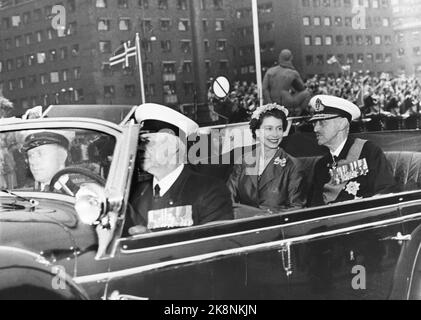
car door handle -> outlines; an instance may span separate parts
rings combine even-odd
[[[145,297],[140,297],[131,295],[121,294],[120,295],[119,291],[113,291],[108,298],[108,300],[149,300],[149,298]]]
[[[391,236],[380,239],[382,241],[392,240],[400,242],[406,241],[410,241],[412,239],[411,235],[402,235],[401,231],[400,233],[399,231],[396,236]]]

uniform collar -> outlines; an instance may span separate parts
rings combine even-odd
[[[155,186],[158,184],[160,188],[160,196],[163,196],[171,187],[176,181],[181,174],[184,168],[184,164],[182,164],[179,166],[174,170],[166,176],[160,180],[157,180],[155,176],[154,175],[153,182],[153,189],[155,189]]]
[[[332,156],[339,157],[339,156],[343,149],[347,141],[347,139],[345,139],[338,147],[333,153],[331,151]]]

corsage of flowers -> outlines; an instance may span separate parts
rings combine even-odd
[[[274,161],[274,165],[280,165],[281,167],[285,167],[286,165],[286,160],[287,162],[286,158],[282,158],[282,159],[279,157],[277,157]]]
[[[261,115],[266,112],[275,109],[282,111],[285,115],[287,118],[289,114],[288,108],[287,110],[284,106],[281,106],[275,103],[271,104],[267,104],[262,106],[257,107],[255,111],[253,113],[251,119],[255,119],[259,120]]]

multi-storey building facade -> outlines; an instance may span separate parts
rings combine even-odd
[[[291,0],[275,1],[258,1],[261,49],[263,71],[274,64],[280,51],[285,48],[291,49],[294,55],[294,63],[298,70],[306,77],[310,77],[315,74],[322,75],[338,75],[344,71],[341,67],[350,68],[351,72],[357,72],[369,70],[375,74],[394,71],[393,43],[392,42],[393,32],[391,20],[391,8],[389,0],[358,0],[358,4],[365,7],[365,24],[359,24],[360,29],[355,28],[353,8],[355,4],[353,0]],[[237,35],[239,51],[239,55],[237,67],[239,76],[246,79],[253,79],[254,75],[253,44],[251,6],[247,2],[236,0]],[[336,57],[337,62],[331,63],[332,56]]]
[[[231,54],[233,50],[228,46],[230,33],[227,27],[228,21],[222,0],[95,0],[86,1],[66,0],[60,2],[54,0],[10,0],[1,2],[0,15],[0,86],[4,95],[12,100],[15,105],[24,109],[37,104],[45,105],[58,103],[111,104],[140,104],[139,76],[135,67],[117,70],[110,69],[108,60],[123,41],[134,40],[136,32],[140,33],[146,94],[146,101],[174,105],[206,101],[207,80],[218,75],[230,75]],[[54,27],[55,14],[52,7],[56,5],[63,5],[65,9],[66,25],[64,29]]]
[[[416,0],[392,0],[393,16],[393,28],[395,32],[396,53],[396,59],[398,66],[398,72],[401,73],[421,75],[421,2]]]

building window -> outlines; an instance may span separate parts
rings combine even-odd
[[[99,8],[107,8],[107,0],[96,0],[96,7]]]
[[[374,40],[375,45],[381,45],[382,41],[381,40],[381,36],[376,36],[375,35]]]
[[[392,41],[391,36],[387,35],[384,37],[384,41],[385,45],[391,45],[392,43]]]
[[[390,22],[389,18],[384,18],[383,17],[382,22],[383,27],[388,27],[390,26]]]
[[[164,10],[168,9],[168,0],[158,0],[158,8],[162,10]]]
[[[180,10],[187,10],[187,0],[177,0],[177,9]]]
[[[309,66],[313,64],[313,56],[311,55],[307,55],[306,58],[306,65]]]
[[[208,31],[208,20],[206,19],[202,19],[202,23],[203,31],[206,32]]]
[[[225,51],[226,49],[227,40],[223,39],[220,39],[216,40],[216,50],[219,51]]]
[[[161,42],[161,46],[162,52],[171,52],[171,40],[162,40]]]
[[[204,39],[204,48],[205,52],[209,52],[210,50],[210,43],[208,39]]]
[[[327,26],[331,26],[331,18],[329,17],[324,17],[324,25]]]
[[[21,17],[18,15],[14,16],[13,15],[11,19],[12,23],[12,26],[15,27],[19,27],[21,24]]]
[[[101,69],[103,76],[112,76],[113,72],[112,73],[112,69],[109,63],[107,62],[103,62],[101,66]]]
[[[79,80],[81,77],[81,68],[79,67],[77,67],[73,69],[73,79],[75,80]]]
[[[10,19],[7,17],[3,18],[2,19],[2,26],[5,30],[6,29],[10,28]]]
[[[37,63],[40,64],[44,64],[46,61],[46,56],[45,52],[41,52],[37,53]]]
[[[56,71],[54,71],[50,73],[50,82],[53,83],[58,83],[59,81],[59,73]]]
[[[188,31],[189,29],[189,20],[185,19],[180,19],[178,25],[178,30],[181,31]]]
[[[304,39],[304,45],[309,46],[311,45],[311,36],[305,36]]]
[[[364,61],[364,54],[360,53],[361,54],[357,54],[357,63],[362,64]]]
[[[53,49],[49,51],[50,61],[56,61],[57,59],[57,51],[54,49]]]
[[[80,45],[76,44],[72,46],[72,56],[74,57],[79,56],[79,46]]]
[[[324,64],[324,55],[317,55],[316,58],[316,65],[320,65],[319,66]]]
[[[14,65],[14,61],[12,59],[8,59],[6,63],[6,70],[9,71],[13,70]]]
[[[335,26],[340,27],[343,25],[342,18],[343,17],[337,16],[335,18]]]
[[[21,36],[17,36],[16,38],[15,36],[15,47],[18,48],[22,46],[22,38]]]
[[[19,69],[23,67],[24,65],[24,59],[23,57],[20,57],[16,58],[16,68]]]
[[[306,26],[310,26],[310,17],[306,16],[304,17],[303,18],[303,25]]]
[[[48,78],[47,74],[41,74],[40,77],[40,83],[43,85],[48,83]]]
[[[348,46],[352,46],[353,44],[353,36],[351,35],[347,35],[346,38],[346,43]]]
[[[138,6],[141,8],[147,9],[149,6],[149,0],[138,0]]]
[[[180,43],[181,47],[181,51],[184,53],[191,53],[191,41],[189,40],[181,40]]]
[[[123,31],[127,31],[131,30],[131,20],[128,18],[120,18],[119,21],[119,30]]]
[[[128,97],[134,97],[136,96],[136,92],[135,85],[131,84],[130,85],[126,85],[124,86],[125,94]]]
[[[127,8],[129,7],[128,0],[118,0],[118,7],[121,8]]]
[[[200,9],[202,10],[206,10],[207,6],[207,5],[206,1],[208,0],[200,0]]]
[[[51,28],[47,29],[47,38],[48,40],[52,40],[54,37],[55,30]]]
[[[194,91],[194,86],[192,82],[184,82],[183,86],[184,90],[184,94],[187,96],[189,96],[193,95]]]
[[[31,13],[29,12],[25,12],[24,14],[23,12],[22,19],[23,24],[29,24],[30,22],[31,17]]]
[[[378,9],[379,7],[379,0],[373,0],[372,2],[372,6],[374,9]]]
[[[217,19],[215,22],[215,31],[224,31],[224,20],[222,19]]]
[[[392,54],[390,53],[386,53],[385,56],[384,62],[387,63],[391,63],[392,61]],[[419,55],[418,53],[419,56],[421,53],[421,51]]]
[[[148,96],[155,96],[155,86],[154,84],[150,84],[146,86],[145,94]]]
[[[12,48],[12,39],[8,38],[10,39],[5,39],[5,49],[8,50]]]
[[[101,53],[111,53],[111,41],[100,41],[99,44],[99,49]]]
[[[34,87],[36,85],[37,81],[36,75],[30,75],[28,78],[28,86],[30,87]]]
[[[144,32],[148,32],[152,31],[153,27],[152,22],[150,19],[144,19],[139,21],[141,27],[143,31]]]
[[[322,44],[322,37],[320,36],[315,36],[314,41],[314,45],[317,46],[321,46]]]
[[[415,46],[417,47],[413,47],[413,53],[414,55],[419,56],[421,55],[421,50],[419,46]]]
[[[61,77],[63,82],[65,82],[69,80],[68,70],[66,69],[64,70],[62,70],[61,75],[63,76]]]
[[[354,55],[352,54],[348,54],[346,59],[346,63],[351,65],[354,64]]]
[[[190,61],[184,61],[182,68],[183,72],[187,73],[191,73],[192,71],[192,62]]]
[[[153,63],[149,62],[147,62],[143,64],[143,69],[146,75],[148,76],[153,75],[154,72]]]
[[[363,36],[361,35],[357,35],[356,38],[356,44],[360,46],[364,45],[363,44]]]
[[[207,74],[209,74],[211,71],[211,61],[209,60],[205,60],[205,69]]]
[[[334,0],[334,7],[341,7],[341,0]]]
[[[223,8],[223,0],[213,0],[213,4],[215,9],[218,10],[222,10]]]
[[[310,5],[310,0],[302,0],[302,6],[305,7],[309,7]]]
[[[30,33],[28,34],[27,34],[23,37],[25,37],[25,43],[26,45],[30,45],[32,42],[32,34]]]
[[[316,7],[320,7],[320,1],[322,0],[315,0],[311,1],[313,2],[313,7],[318,8]]]
[[[40,9],[35,9],[34,12],[34,21],[40,21],[42,18],[42,10]]]
[[[26,59],[28,67],[29,66],[33,66],[36,62],[36,58],[34,54],[29,54],[31,55],[27,55]]]
[[[98,24],[98,31],[109,31],[110,27],[110,20],[108,19],[99,19]]]
[[[378,63],[383,63],[383,54],[379,53],[377,53],[375,57],[375,62]]]
[[[41,31],[37,31],[36,34],[36,41],[39,42],[37,43],[42,42],[43,36],[43,32]]]
[[[336,43],[336,45],[343,45],[344,43],[343,37],[342,35],[338,35],[335,37]]]
[[[321,24],[321,18],[319,17],[314,17],[313,22],[314,25],[316,26],[320,26]]]
[[[352,17],[345,17],[344,22],[345,27],[352,27]]]
[[[220,71],[227,72],[228,70],[228,65],[229,67],[228,60],[220,60],[218,61],[219,69]]]
[[[332,36],[325,36],[325,45],[331,46],[333,41],[333,40]]]
[[[170,19],[160,19],[160,29],[163,31],[169,31],[170,29],[171,22]]]
[[[331,3],[330,4],[330,0],[321,0],[324,2],[322,2],[324,7],[330,7]]]

